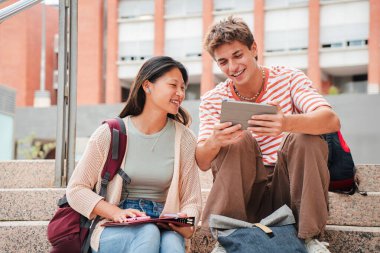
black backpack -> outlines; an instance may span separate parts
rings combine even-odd
[[[330,178],[329,191],[350,194],[354,194],[357,188],[355,180],[355,165],[351,153],[350,149],[344,139],[340,131],[336,132],[323,135],[328,145],[329,154],[328,157],[328,167],[330,174]]]

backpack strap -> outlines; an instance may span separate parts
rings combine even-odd
[[[127,141],[126,128],[124,122],[121,118],[117,117],[117,118],[110,119],[103,122],[108,124],[111,134],[111,141],[107,159],[103,168],[101,176],[101,186],[99,196],[105,197],[107,189],[108,183],[113,179],[116,174],[119,174],[128,184],[132,181],[127,174],[120,168],[125,154],[126,147]],[[83,245],[81,251],[83,253],[89,252],[90,246],[91,236],[97,224],[101,218],[100,216],[96,216],[96,217],[92,223],[90,230],[84,244]],[[90,223],[88,223],[84,226],[90,226]]]
[[[126,148],[127,139],[126,132],[125,124],[121,118],[115,118],[102,122],[108,124],[111,132],[111,140],[110,147],[106,162],[102,171],[101,178],[102,176],[102,184],[109,183],[117,173],[120,167],[123,160]]]

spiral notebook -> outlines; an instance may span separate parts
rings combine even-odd
[[[189,227],[194,226],[195,218],[196,217],[166,217],[156,218],[144,217],[144,219],[130,219],[126,222],[121,223],[117,222],[107,222],[101,225],[104,226],[110,227],[115,226],[122,226],[135,225],[149,223],[171,223],[174,225],[178,226]]]

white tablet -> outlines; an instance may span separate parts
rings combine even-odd
[[[245,131],[249,125],[247,120],[250,120],[253,115],[270,114],[277,114],[277,107],[271,105],[248,102],[238,101],[226,100],[222,102],[221,111],[221,116],[220,123],[228,122],[232,122],[233,125],[240,124]]]

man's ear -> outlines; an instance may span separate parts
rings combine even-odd
[[[250,50],[255,58],[257,57],[257,46],[256,42],[253,42]]]

